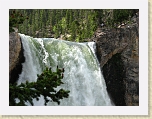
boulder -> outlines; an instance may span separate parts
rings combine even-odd
[[[9,81],[10,83],[14,83],[16,82],[18,78],[20,73],[21,73],[22,68],[22,64],[25,60],[23,53],[22,43],[21,42],[20,37],[17,32],[13,32],[9,34]]]

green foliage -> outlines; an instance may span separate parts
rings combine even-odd
[[[92,37],[97,27],[97,23],[96,23],[98,15],[99,17],[100,12],[96,13],[96,11],[92,9],[93,10],[85,9],[87,10],[63,9],[59,9],[44,10],[37,9],[33,10],[17,10],[29,16],[29,20],[23,23],[23,25],[19,27],[19,31],[22,33],[27,34],[33,37],[35,37],[36,30],[37,31],[39,31],[39,35],[36,36],[39,37],[50,37],[49,34],[53,34],[55,38],[57,38],[61,35],[63,35],[65,40],[66,39],[72,41],[76,41],[83,42],[84,39]],[[67,37],[69,35],[72,37]],[[49,26],[49,30],[48,28]]]
[[[134,16],[132,15],[135,15],[136,11],[137,12],[139,11],[136,9],[114,9],[112,12],[113,16],[112,14],[110,18],[109,16],[106,21],[107,25],[111,27],[114,27],[116,23],[117,24],[121,24],[121,23],[126,21],[130,21],[130,18]]]
[[[23,16],[20,12],[13,10],[12,12],[10,9],[9,20],[9,32],[13,32],[14,31],[13,27],[19,28],[18,27],[18,25],[23,23],[25,19],[28,19],[28,17]]]
[[[39,74],[36,82],[30,82],[26,81],[26,83],[21,83],[20,85],[14,84],[10,84],[9,87],[9,105],[12,106],[26,106],[26,104],[24,103],[29,102],[33,107],[33,99],[36,98],[36,100],[39,100],[40,95],[42,95],[44,96],[45,104],[46,106],[49,101],[57,102],[59,106],[60,102],[60,99],[67,98],[68,98],[69,94],[70,91],[62,89],[61,89],[58,91],[55,90],[55,88],[56,88],[62,84],[64,83],[60,80],[63,79],[64,67],[63,69],[59,69],[57,65],[57,67],[56,72],[52,72],[51,68],[46,68],[40,76]],[[14,101],[17,99],[20,101],[18,102]]]
[[[130,20],[130,16],[131,17],[139,10],[133,9],[113,9],[115,10],[108,9],[102,10],[104,9],[49,9],[24,9],[26,10],[20,9],[22,10],[15,10],[20,12],[24,15],[29,17],[29,20],[26,20],[23,24],[19,26],[19,30],[21,34],[22,33],[27,34],[33,37],[48,37],[52,36],[56,38],[60,37],[62,34],[64,37],[64,39],[72,41],[84,42],[84,40],[92,37],[94,33],[100,25],[104,22],[106,26],[112,28],[116,26],[121,23],[121,22]],[[36,35],[35,36],[37,30],[38,34]],[[72,36],[70,37],[67,36]]]

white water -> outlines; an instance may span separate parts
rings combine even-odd
[[[94,42],[84,43],[78,43],[61,40],[59,40],[51,38],[34,38],[27,36],[23,34],[20,34],[22,40],[24,51],[24,55],[26,59],[24,64],[23,62],[23,67],[22,72],[19,77],[18,84],[27,80],[30,81],[36,81],[37,77],[37,74],[40,74],[44,70],[46,66],[50,67],[50,65],[55,72],[55,70],[57,65],[61,68],[65,69],[63,81],[65,83],[56,89],[58,90],[62,87],[63,89],[70,90],[69,97],[67,98],[62,99],[61,102],[60,106],[108,106],[112,105],[109,97],[107,93],[106,86],[103,76],[101,72],[99,64],[95,55],[95,53],[94,49],[95,45]],[[43,97],[42,95],[39,101],[34,100],[34,105],[40,106],[45,104],[44,103]],[[49,102],[48,105],[57,105],[57,103],[51,102]]]

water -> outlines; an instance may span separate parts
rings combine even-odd
[[[106,89],[106,85],[102,74],[100,68],[100,66],[97,59],[95,55],[95,46],[94,42],[84,43],[78,43],[62,40],[60,40],[52,38],[33,38],[29,36],[27,36],[23,34],[19,34],[21,37],[23,45],[24,51],[24,55],[26,59],[25,63],[22,64],[23,68],[22,72],[19,77],[18,84],[22,82],[26,82],[26,80],[30,81],[36,81],[37,77],[37,74],[41,74],[45,67],[51,67],[55,72],[57,64],[60,67],[65,69],[63,81],[65,83],[55,90],[59,90],[61,87],[66,90],[70,90],[69,97],[67,98],[62,99],[61,102],[60,106],[108,106],[112,105]],[[33,100],[35,106],[42,106],[44,105],[44,101],[43,96],[41,96],[39,101]],[[52,102],[48,102],[48,106],[52,105],[57,107],[57,103]]]

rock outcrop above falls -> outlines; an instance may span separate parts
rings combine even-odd
[[[20,40],[20,36],[17,34],[19,33],[13,32],[9,34],[9,81],[10,83],[14,83],[16,82],[18,78],[20,73],[21,73],[22,68],[22,64],[25,60],[23,53],[23,51],[22,44]]]
[[[123,106],[127,105],[128,106],[138,106],[139,104],[139,29],[138,22],[136,22],[128,27],[127,25],[123,28],[119,28],[111,29],[107,30],[99,28],[96,33],[96,38],[93,39],[96,41],[97,47],[97,56],[100,63],[105,80],[107,85],[107,89],[115,105]]]

